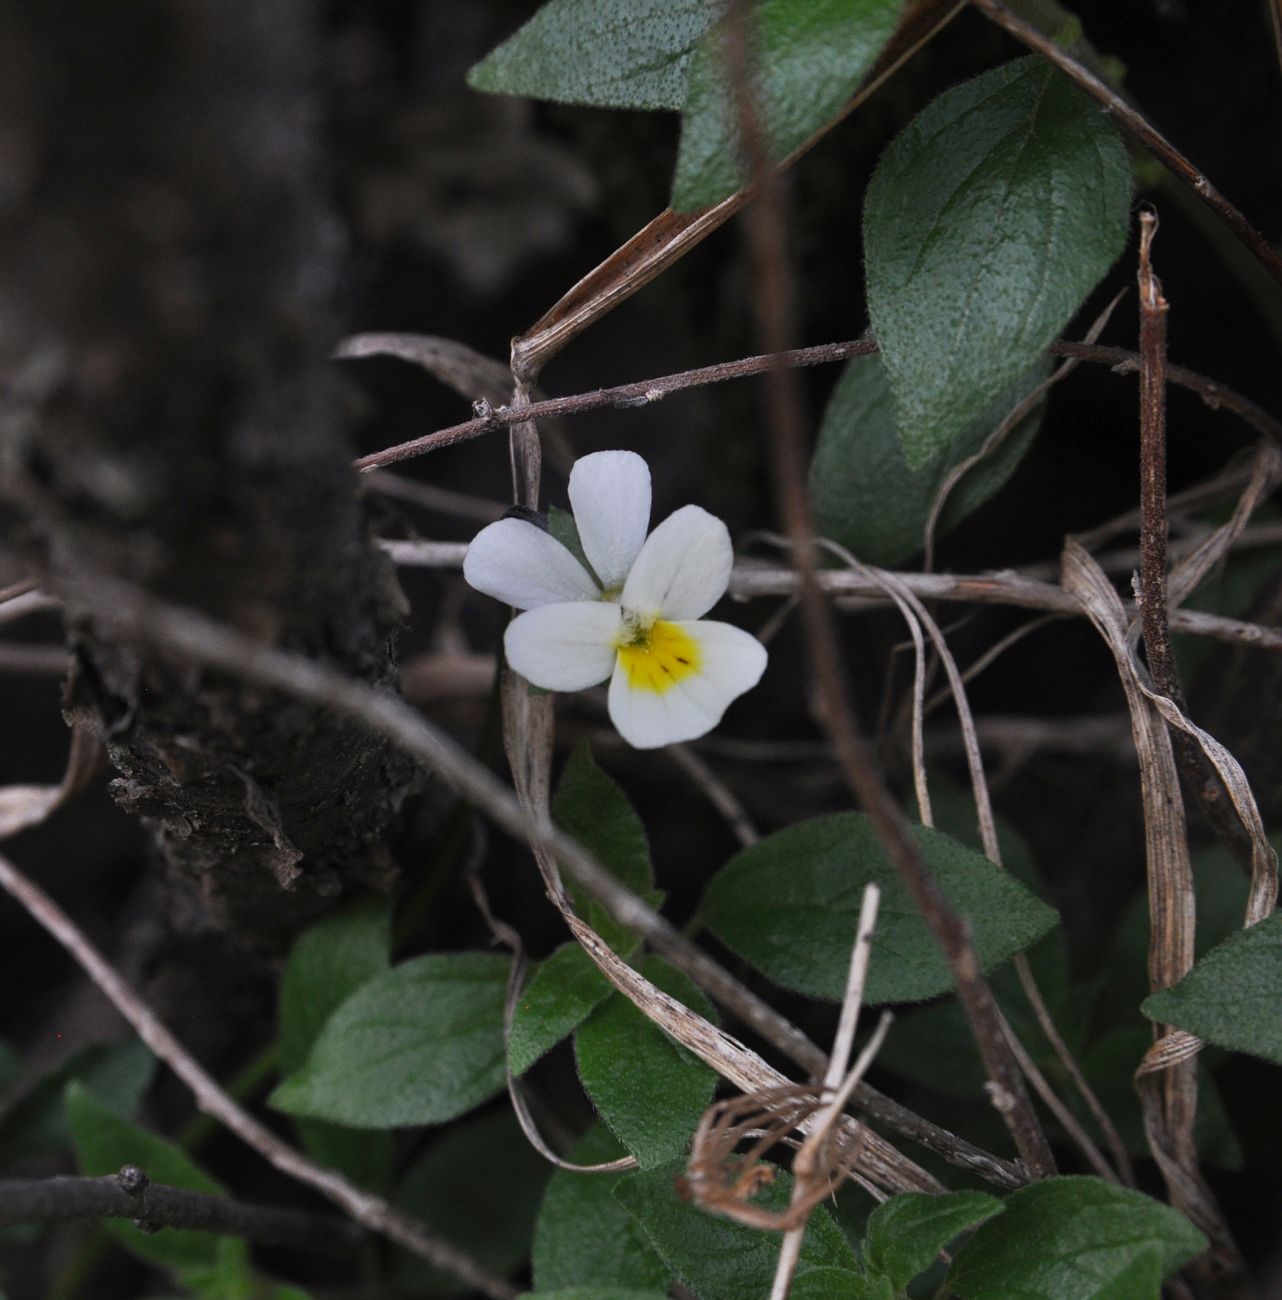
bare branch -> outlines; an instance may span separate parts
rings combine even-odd
[[[194,1230],[241,1237],[254,1242],[315,1252],[352,1251],[368,1240],[366,1232],[351,1220],[317,1215],[297,1209],[257,1205],[154,1183],[137,1166],[125,1165],[117,1174],[98,1177],[56,1177],[39,1180],[0,1180],[0,1226],[57,1222],[81,1218],[130,1218],[147,1232],[165,1228]]]

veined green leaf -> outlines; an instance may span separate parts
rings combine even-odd
[[[505,1080],[502,1022],[508,962],[502,956],[479,953],[450,953],[413,959],[364,984],[328,1019],[302,1068],[281,1083],[269,1100],[279,1110],[363,1128],[442,1123],[474,1108],[502,1089]]]
[[[848,100],[897,26],[902,0],[763,0],[752,9],[757,107],[771,159],[780,159],[802,144]],[[746,183],[733,90],[725,70],[722,31],[715,27],[701,38],[692,58],[671,204],[678,210],[693,210],[718,202]]]
[[[796,823],[738,854],[712,881],[705,897],[706,921],[717,937],[780,985],[815,997],[839,1000],[843,993],[863,887],[871,881],[881,887],[882,898],[865,994],[867,1003],[923,1000],[953,988],[952,976],[934,938],[864,814],[843,813]],[[916,827],[913,831],[928,866],[954,908],[969,920],[977,953],[986,970],[1030,944],[1054,926],[1057,914],[1000,868],[941,832]]]
[[[963,1300],[1024,1300],[1052,1296],[1059,1300],[1157,1300],[1160,1279],[1206,1248],[1206,1240],[1180,1212],[1136,1192],[1090,1177],[1058,1177],[1027,1186],[1005,1198],[1005,1212],[981,1226],[956,1257],[947,1280]],[[1156,1272],[1146,1258],[1150,1255],[1158,1261]]]
[[[519,30],[470,71],[467,84],[478,90],[605,107],[645,109],[680,109],[686,100],[688,63],[693,46],[716,20],[721,8],[714,0],[550,0]]]
[[[1002,1212],[1002,1202],[995,1197],[976,1191],[962,1191],[939,1196],[911,1193],[895,1196],[878,1207],[869,1218],[864,1248],[865,1259],[871,1267],[886,1275],[896,1288],[902,1288],[931,1265],[940,1251],[961,1232]]]
[[[1150,996],[1142,1006],[1143,1013],[1154,1021],[1175,1025],[1216,1045],[1248,1053],[1282,1065],[1282,1017],[1278,1010],[1279,990],[1282,986],[1282,913],[1276,913],[1248,929],[1238,931],[1201,958],[1183,979],[1175,985]]]
[[[1038,359],[1120,254],[1126,239],[1132,177],[1123,144],[1103,111],[1041,59],[1027,58],[1005,65],[943,93],[919,114],[883,155],[867,191],[864,224],[869,311],[893,389],[906,461],[917,468],[957,439],[997,397]]]

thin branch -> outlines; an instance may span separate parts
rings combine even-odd
[[[1023,44],[1060,70],[1108,112],[1121,127],[1195,192],[1222,218],[1237,237],[1276,281],[1282,284],[1282,258],[1267,240],[1223,194],[1168,140],[1142,114],[1059,45],[1009,10],[1000,0],[971,0],[973,6]]]
[[[381,734],[425,764],[498,826],[533,848],[549,854],[621,924],[638,934],[655,950],[696,980],[713,998],[809,1074],[819,1075],[825,1067],[826,1055],[799,1030],[689,940],[602,867],[592,854],[549,822],[528,816],[508,786],[460,745],[395,696],[346,677],[320,663],[254,641],[193,611],[165,605],[124,584],[98,579],[75,595],[112,634],[188,662],[223,671],[297,697],[320,702]],[[1027,1180],[1018,1167],[942,1129],[863,1084],[854,1101],[869,1114],[956,1164],[1002,1186],[1015,1187]]]
[[[758,842],[760,835],[747,812],[733,793],[700,756],[685,743],[668,746],[665,753],[694,783],[718,812],[741,845],[746,848]]]
[[[673,392],[762,373],[776,363],[775,357],[756,356],[576,395],[534,402],[520,409],[505,406],[495,407],[483,400],[474,404],[475,419],[357,459],[354,468],[364,472],[458,443],[527,420],[576,414],[609,406],[625,410],[653,404]],[[825,364],[877,351],[877,345],[869,339],[860,339],[789,351],[785,363],[793,367]]]
[[[134,1220],[145,1231],[183,1229],[238,1236],[257,1243],[325,1253],[355,1250],[368,1240],[367,1232],[351,1220],[313,1214],[302,1210],[252,1204],[150,1182],[143,1170],[127,1164],[117,1174],[98,1177],[56,1177],[38,1180],[0,1180],[0,1225],[48,1223],[84,1218],[122,1218]]]
[[[1057,586],[1010,570],[974,575],[930,574],[897,571],[893,576],[900,584],[922,599],[1002,605],[1040,610],[1055,614],[1080,616],[1082,609]],[[1192,610],[1173,610],[1168,618],[1172,631],[1245,645],[1275,653],[1282,652],[1282,629]],[[801,586],[796,570],[749,562],[734,566],[727,594],[739,599],[795,595]],[[398,564],[459,569],[467,550],[467,543],[385,541],[381,544],[393,554]],[[825,570],[815,574],[821,590],[841,600],[878,605],[890,601],[879,582],[862,573]]]
[[[954,911],[931,874],[902,811],[891,794],[858,727],[846,693],[832,610],[817,580],[817,555],[807,493],[807,449],[796,370],[777,360],[764,371],[765,416],[780,512],[793,548],[809,662],[816,683],[823,726],[831,738],[848,785],[868,815],[886,851],[945,955],[990,1082],[990,1095],[1031,1175],[1040,1178],[1055,1173],[1054,1159],[1002,1027],[1002,1018],[982,973],[966,922]],[[792,286],[786,256],[785,221],[782,191],[770,168],[754,100],[747,0],[733,0],[728,10],[724,46],[743,148],[759,195],[746,215],[745,232],[755,290],[752,297],[758,332],[767,354],[777,357],[786,351],[793,318]]]
[[[657,402],[670,392],[762,374],[773,365],[806,366],[825,364],[878,351],[875,340],[866,338],[790,350],[777,357],[757,356],[569,396],[536,401],[521,409],[494,405],[483,399],[474,403],[475,418],[356,459],[353,466],[362,473],[461,443],[530,419],[538,420],[587,412],[607,407],[632,408]],[[1167,381],[1197,393],[1208,407],[1231,411],[1282,446],[1282,423],[1244,395],[1185,367],[1168,366]],[[1138,373],[1140,355],[1126,349],[1061,339],[1046,349],[1051,354],[1109,366],[1117,374]]]
[[[63,946],[128,1021],[155,1055],[168,1064],[190,1090],[200,1110],[213,1116],[281,1171],[318,1191],[360,1223],[462,1279],[494,1300],[514,1300],[517,1290],[453,1244],[441,1238],[382,1199],[360,1189],[335,1172],[319,1166],[285,1143],[234,1101],[184,1047],[53,900],[10,861],[0,855],[0,887],[4,888]]]

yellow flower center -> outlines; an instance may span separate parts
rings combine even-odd
[[[696,673],[700,666],[700,652],[698,644],[674,623],[656,620],[648,624],[628,621],[616,645],[618,660],[634,689],[663,694],[684,678]]]

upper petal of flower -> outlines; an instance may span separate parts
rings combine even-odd
[[[610,717],[623,738],[636,748],[654,748],[702,736],[717,725],[730,703],[757,683],[766,667],[767,651],[749,632],[715,621],[693,621],[671,624],[695,644],[698,667],[659,691],[645,684],[638,685],[630,675],[622,654],[611,678],[608,699]]]
[[[638,455],[629,451],[602,451],[577,459],[569,475],[568,492],[584,552],[606,590],[621,588],[646,538],[651,508],[651,479],[648,464]]]
[[[652,616],[661,615],[668,620],[696,619],[709,610],[725,593],[733,564],[733,552],[726,524],[700,507],[689,505],[675,511],[653,531],[642,547],[624,585],[620,600],[625,609]]]
[[[505,634],[505,648],[509,664],[532,684],[550,690],[575,691],[597,685],[610,676],[616,657],[615,642],[621,626],[622,614],[619,606],[611,602],[594,601],[545,605],[517,616],[509,625]]]
[[[561,602],[599,600],[600,592],[593,580],[576,558],[559,542],[531,522],[507,517],[489,525],[477,533],[466,554],[462,570],[466,581],[478,590],[519,609],[530,609]]]

